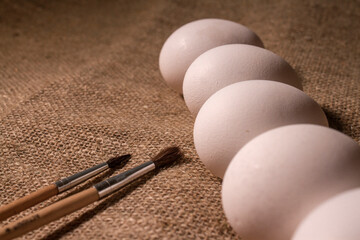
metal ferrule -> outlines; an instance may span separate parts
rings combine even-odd
[[[83,182],[92,177],[109,168],[107,163],[105,162],[95,166],[73,175],[55,182],[56,187],[57,186],[59,193],[63,192]]]
[[[117,190],[121,188],[134,180],[138,178],[155,169],[155,164],[151,161],[144,163],[134,168],[120,174],[112,177],[106,180],[99,183],[94,186],[97,190],[100,198],[112,193]]]

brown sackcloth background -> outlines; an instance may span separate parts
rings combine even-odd
[[[128,169],[147,160],[161,149],[170,145],[180,145],[186,157],[179,163],[137,182],[120,192],[28,234],[23,239],[238,239],[226,220],[221,207],[221,181],[211,175],[198,158],[192,140],[193,119],[180,96],[165,85],[158,68],[158,58],[161,47],[168,36],[179,27],[193,20],[212,17],[228,19],[246,25],[259,35],[267,48],[286,59],[302,78],[305,92],[316,100],[325,110],[331,125],[360,142],[360,1],[290,1],[286,0],[278,1],[164,1],[92,1],[0,1],[0,204],[6,204],[45,185],[106,160],[110,157],[131,152],[133,157],[124,169]],[[121,171],[105,172],[98,177],[7,220],[2,225],[26,215]]]

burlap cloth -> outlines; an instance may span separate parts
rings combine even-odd
[[[244,24],[258,33],[267,48],[285,58],[295,69],[302,78],[305,92],[315,99],[325,110],[332,126],[360,142],[360,31],[360,2],[351,1],[145,1],[0,1],[0,203],[4,204],[64,177],[120,154],[130,153],[134,156],[124,169],[130,168],[147,160],[161,149],[170,145],[179,145],[186,155],[181,162],[137,182],[120,192],[28,234],[22,238],[27,239],[232,239],[238,238],[225,219],[221,204],[221,181],[212,175],[199,160],[193,145],[192,133],[194,120],[188,111],[182,98],[165,85],[158,68],[158,56],[163,43],[174,30],[186,23],[196,19],[212,17],[228,19]],[[7,223],[87,187],[120,171],[102,173],[102,175],[3,222]]]

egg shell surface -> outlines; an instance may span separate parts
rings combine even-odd
[[[360,187],[352,190],[347,191],[329,199],[313,210],[302,222],[296,231],[292,239],[295,240],[322,240],[320,239],[329,240],[358,240],[360,237],[360,209],[359,205],[360,201]]]
[[[285,126],[268,131],[255,138],[240,150],[231,162],[225,174],[222,187],[222,201],[225,214],[231,226],[243,238],[249,240],[287,240],[291,238],[298,225],[307,214],[323,201],[341,192],[360,186],[360,147],[354,140],[338,131],[318,125],[303,124]]]
[[[236,43],[249,44],[263,47],[263,44],[259,37],[252,31],[243,25],[231,21],[220,19],[200,19],[186,24],[178,29],[173,33],[169,37],[165,42],[161,50],[159,58],[159,63],[160,71],[164,79],[171,88],[182,94],[184,74],[192,62],[200,55],[204,52],[212,48],[222,45]]]
[[[211,172],[218,177],[222,178],[229,163],[234,156],[239,150],[243,146],[254,137],[268,130],[285,125],[301,123],[310,123],[328,126],[328,122],[324,113],[320,107],[314,100],[298,89],[283,83],[263,80],[252,80],[235,83],[220,90],[210,97],[201,108],[196,118],[194,126],[194,141],[195,147],[200,159]]]
[[[263,48],[244,44],[230,44],[221,46],[208,50],[195,59],[188,69],[184,77],[183,90],[184,99],[188,108],[193,115],[196,116],[200,108],[210,96],[220,89],[233,83],[248,80],[259,79],[276,81],[288,84],[302,90],[302,83],[293,69],[284,59],[272,52]]]

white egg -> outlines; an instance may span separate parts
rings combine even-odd
[[[360,237],[360,209],[359,205],[360,201],[360,189],[359,188],[347,191],[329,199],[313,210],[302,222],[296,231],[292,239],[296,240],[358,240]]]
[[[298,89],[286,84],[272,81],[258,80],[252,80],[235,83],[220,90],[210,97],[201,108],[196,118],[194,128],[194,141],[196,150],[201,160],[210,171],[215,175],[222,178],[229,163],[238,150],[250,140],[260,134],[270,129],[285,125],[301,123],[312,123],[327,126],[327,120],[325,115],[317,103],[303,92]]]
[[[242,44],[231,44],[217,47],[207,51],[194,60],[185,74],[183,86],[183,94],[187,106],[193,115],[196,115],[201,107],[209,97],[217,91],[226,86],[240,81],[257,79],[270,80],[285,83],[293,86],[302,90],[302,85],[297,75],[293,69],[284,59],[270,51],[259,47]]]
[[[231,162],[224,176],[222,188],[222,201],[225,214],[231,226],[242,238],[250,240],[289,240],[300,222],[312,209],[325,200],[341,192],[360,186],[360,147],[354,140],[338,131],[318,125],[303,124],[285,126],[268,131],[253,139],[238,152]],[[329,240],[326,238],[305,238],[309,240]]]
[[[263,44],[258,36],[253,31],[242,25],[231,21],[219,19],[203,19],[191,22],[181,27],[171,34],[164,44],[160,52],[159,63],[161,73],[164,79],[170,87],[180,93],[182,93],[183,78],[187,69],[194,60],[202,53],[212,48],[222,45],[236,43],[249,44],[263,47]]]

